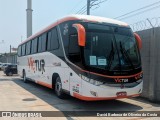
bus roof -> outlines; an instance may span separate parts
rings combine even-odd
[[[101,22],[105,23],[108,23],[115,24],[123,26],[128,26],[128,24],[117,20],[103,17],[96,16],[86,15],[71,15],[71,17],[74,17],[78,19],[83,20],[97,22],[103,23]]]
[[[57,25],[59,25],[61,23],[72,20],[82,20],[90,22],[93,22],[106,23],[114,24],[122,26],[128,26],[128,24],[124,22],[123,22],[113,19],[102,17],[97,16],[85,15],[69,15],[71,16],[67,16],[63,18],[58,20],[44,29],[37,33],[33,35],[28,38],[23,42],[20,44],[20,45],[36,37],[45,32],[46,32]]]

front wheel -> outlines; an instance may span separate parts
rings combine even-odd
[[[55,92],[58,97],[62,99],[64,99],[66,95],[65,94],[62,89],[62,85],[60,77],[57,77],[55,85]]]

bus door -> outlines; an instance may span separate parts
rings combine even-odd
[[[70,63],[71,69],[69,75],[70,73],[70,91],[79,90],[77,89],[76,88],[75,84],[77,84],[79,76],[77,75],[75,71],[77,69],[73,69],[76,67],[74,66],[79,66],[81,65],[81,61],[80,46],[78,44],[78,35],[76,34],[72,34],[69,36],[69,40],[68,55],[68,59],[70,60],[71,64]]]

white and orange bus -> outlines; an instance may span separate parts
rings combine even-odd
[[[18,72],[23,78],[24,82],[29,80],[39,84],[55,90],[56,95],[60,98],[64,98],[66,94],[68,94],[79,99],[88,101],[101,100],[118,99],[123,98],[134,97],[139,96],[142,92],[143,81],[142,78],[142,68],[140,55],[141,41],[140,37],[135,32],[134,34],[128,24],[116,20],[100,17],[95,16],[79,15],[72,15],[57,21],[43,30],[36,34],[30,37],[24,42],[19,45],[18,50]]]

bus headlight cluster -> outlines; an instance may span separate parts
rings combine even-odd
[[[88,82],[94,85],[98,86],[103,84],[103,82],[91,79],[86,77],[82,75],[80,75],[81,78],[87,82]]]
[[[99,86],[103,84],[103,82],[94,80],[92,79],[88,80],[90,81],[86,81],[94,85]]]
[[[139,80],[135,82],[140,83],[142,82],[142,79],[139,79]]]

